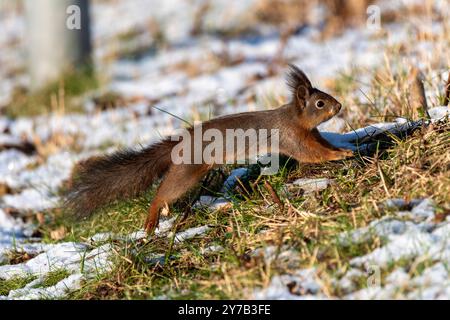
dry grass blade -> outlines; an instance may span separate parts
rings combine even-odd
[[[445,91],[445,103],[443,104],[447,105],[450,105],[450,71],[449,74],[447,82],[445,88],[446,88]]]
[[[424,78],[423,74],[418,68],[414,67],[411,74],[410,84],[411,82],[410,90],[410,94],[409,101],[411,109],[412,109],[413,119],[418,119],[421,110],[429,120],[430,116],[428,112],[428,107],[425,92],[424,86],[423,84]]]

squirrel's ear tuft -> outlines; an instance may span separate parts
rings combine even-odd
[[[307,77],[304,72],[294,65],[289,64],[289,70],[287,74],[287,85],[290,87],[292,95],[292,100],[296,103],[300,103],[302,99],[303,101],[307,99],[309,95],[311,90],[313,89],[312,85],[310,81]]]
[[[303,86],[309,89],[313,88],[311,83],[310,81],[303,71],[301,70],[296,66],[292,64],[289,64],[289,70],[287,74],[287,83],[290,88],[294,90],[298,88],[299,86]]]

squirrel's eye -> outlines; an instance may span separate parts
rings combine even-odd
[[[324,107],[325,103],[323,102],[325,101],[320,100],[316,101],[315,106],[320,109]]]

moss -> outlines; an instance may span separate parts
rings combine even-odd
[[[26,285],[32,281],[36,279],[36,277],[34,276],[28,276],[26,277],[18,277],[6,280],[1,280],[0,278],[0,296],[6,296],[8,295],[10,291],[22,288]]]
[[[58,269],[47,273],[41,284],[36,287],[42,287],[42,288],[54,286],[62,280],[70,276],[70,272],[64,269]]]

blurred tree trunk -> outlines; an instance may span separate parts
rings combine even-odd
[[[89,0],[25,0],[26,20],[27,18],[28,65],[31,78],[31,89],[36,90],[42,87],[49,82],[57,80],[63,72],[82,66],[90,62],[91,50],[89,11]]]
[[[352,27],[360,25],[367,20],[367,9],[370,4],[374,2],[374,0],[326,0],[324,2],[327,8],[327,19],[323,34],[322,35],[324,39],[342,33],[345,27]]]

